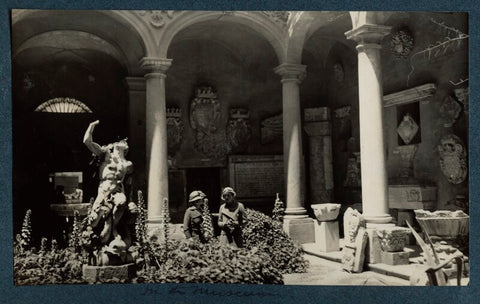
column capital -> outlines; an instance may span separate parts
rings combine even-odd
[[[130,91],[145,91],[146,89],[146,85],[145,78],[143,77],[125,77],[126,82],[128,87]]]
[[[140,60],[140,64],[142,68],[146,70],[150,73],[160,73],[165,74],[169,67],[171,66],[173,59],[164,58],[152,57],[144,57]]]
[[[379,45],[384,37],[390,33],[392,27],[388,26],[372,24],[364,24],[351,30],[346,32],[345,34],[347,38],[356,41],[360,45],[368,45],[374,47],[374,45]]]
[[[306,74],[306,65],[296,64],[284,63],[275,68],[274,67],[274,72],[282,76],[282,82],[295,82],[300,83],[305,78]]]

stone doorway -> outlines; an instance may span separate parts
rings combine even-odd
[[[190,168],[186,170],[186,177],[187,183],[186,187],[187,191],[187,201],[188,199],[188,195],[191,191],[196,190],[200,190],[204,192],[207,196],[209,201],[209,208],[212,213],[218,212],[220,205],[220,196],[221,192],[220,177],[220,168],[216,167],[210,167],[208,168]]]

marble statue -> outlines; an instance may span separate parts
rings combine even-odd
[[[127,252],[131,244],[131,237],[128,221],[136,211],[136,205],[132,202],[127,205],[127,199],[124,189],[124,180],[125,176],[133,171],[133,164],[125,158],[129,148],[126,139],[103,146],[93,142],[93,133],[95,126],[99,124],[98,120],[91,123],[87,129],[84,136],[83,142],[94,155],[100,159],[99,174],[100,179],[97,196],[88,215],[89,225],[97,238],[98,243],[95,249],[94,255],[97,259],[94,263],[98,266],[119,265],[131,262],[133,257]]]

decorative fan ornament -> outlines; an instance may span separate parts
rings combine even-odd
[[[92,113],[91,109],[83,103],[75,99],[66,97],[67,98],[57,98],[51,99],[45,102],[38,106],[35,110],[37,112],[60,113]]]

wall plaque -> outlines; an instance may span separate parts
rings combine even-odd
[[[274,198],[277,193],[285,193],[284,188],[283,156],[279,155],[264,155],[254,156],[256,155],[242,156],[238,155],[229,157],[229,181],[231,186],[235,189],[238,198],[264,198],[269,197]]]

